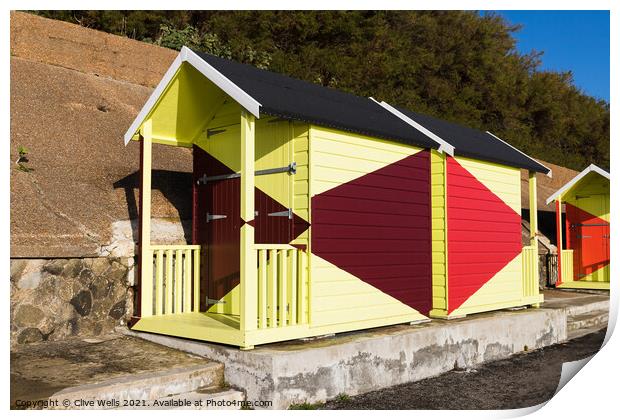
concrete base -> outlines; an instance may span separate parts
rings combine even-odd
[[[509,357],[513,354],[555,344],[567,340],[567,316],[583,311],[566,309],[579,304],[579,299],[566,299],[556,298],[544,304],[555,307],[517,311],[501,311],[469,316],[464,319],[448,321],[439,320],[419,325],[401,325],[339,335],[311,342],[294,342],[262,346],[248,352],[225,346],[146,333],[126,332],[126,333],[225,363],[225,382],[245,391],[248,400],[269,400],[273,402],[272,408],[285,409],[292,404],[320,402],[335,398],[339,394],[354,395],[438,375],[456,368],[464,369],[490,361]],[[588,310],[608,308],[608,300],[602,296],[595,297],[587,296],[584,303]]]

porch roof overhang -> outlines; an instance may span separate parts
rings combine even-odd
[[[136,135],[141,126],[152,113],[179,72],[183,63],[187,62],[196,70],[212,83],[237,102],[246,110],[257,118],[260,118],[260,103],[240,88],[223,74],[208,63],[203,60],[195,53],[190,49],[183,46],[180,52],[144,105],[139,113],[130,126],[124,136],[125,146]]]
[[[581,183],[585,181],[589,175],[600,176],[610,181],[610,173],[595,165],[591,164],[571,180],[563,186],[547,199],[545,203],[549,204],[557,199],[561,199],[565,194],[569,193],[572,189],[576,187]]]

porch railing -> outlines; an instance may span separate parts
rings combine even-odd
[[[561,282],[569,282],[574,281],[574,270],[573,253],[573,249],[569,250],[561,250],[561,259],[560,264],[561,268]]]
[[[258,303],[258,329],[263,329],[308,324],[308,309],[307,256],[305,252],[290,245],[268,244],[258,244],[254,246],[257,251],[258,265],[258,291],[257,295]]]
[[[538,261],[537,248],[532,246],[526,246],[522,248],[522,270],[523,296],[526,297],[537,296],[539,293],[538,270]]]
[[[153,293],[153,315],[161,315],[178,314],[192,312],[198,312],[200,307],[200,245],[153,245],[149,247],[153,263],[152,289]],[[144,288],[150,286],[143,283]]]

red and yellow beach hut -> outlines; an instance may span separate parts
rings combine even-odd
[[[234,345],[247,348],[266,343],[424,320],[430,316],[448,318],[514,306],[537,305],[543,300],[538,288],[536,225],[536,173],[549,173],[549,169],[488,132],[482,132],[339,91],[183,48],[125,135],[125,141],[137,140],[141,148],[139,310],[132,324],[132,329]],[[193,149],[193,243],[185,245],[154,244],[150,239],[150,178],[153,143]],[[520,168],[530,170],[531,245],[521,247]]]
[[[565,288],[609,289],[610,275],[610,173],[592,164],[548,198],[547,203],[556,202],[556,212],[559,277],[556,287]],[[562,207],[563,203],[565,207],[565,223],[562,223]]]

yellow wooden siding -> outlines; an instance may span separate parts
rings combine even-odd
[[[573,188],[563,195],[562,201],[573,205],[583,210],[608,222],[610,221],[610,184],[609,180],[594,173],[590,173],[585,177]]]
[[[225,103],[217,110],[210,121],[208,121],[205,127],[194,139],[194,144],[200,147],[235,172],[240,172],[240,119],[241,107],[235,102],[228,98]],[[209,131],[213,134],[208,135]]]
[[[518,214],[521,215],[521,190],[520,171],[519,169],[493,163],[485,162],[473,159],[459,157],[456,159],[460,165],[472,174],[479,181],[495,194]]]
[[[156,103],[151,112],[147,115],[146,120],[153,119],[153,133],[154,141],[169,144],[179,142],[191,144],[192,140],[204,126],[205,118],[205,110],[216,110],[226,97],[223,92],[188,63],[183,63]]]
[[[348,324],[352,330],[369,323],[386,324],[427,319],[423,315],[392,297],[312,253],[309,259],[311,266],[310,291],[310,316],[312,329],[330,326],[345,330]],[[310,144],[310,195],[314,196],[398,161],[422,150],[415,147],[311,125],[309,138]]]
[[[445,209],[446,199],[445,176],[445,155],[433,150],[431,153],[431,208],[432,219],[431,223],[432,229],[432,294],[433,298],[432,305],[433,310],[447,311],[447,264],[446,241],[446,216]]]
[[[390,324],[390,317],[397,317],[408,316],[408,321],[422,320],[426,318],[406,305],[316,255],[312,255],[312,279],[310,291],[311,297],[311,312],[312,328],[336,324],[356,323],[372,320],[385,320],[385,325]]]
[[[420,151],[420,148],[350,133],[346,133],[322,127],[312,126],[312,154],[311,159],[313,163],[311,186],[312,195],[316,195],[386,166]]]

